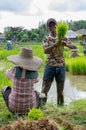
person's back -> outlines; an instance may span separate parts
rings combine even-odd
[[[78,52],[77,54],[77,49],[72,49],[72,51],[69,57],[70,58],[79,56]]]
[[[7,45],[7,50],[12,50],[12,44],[10,40],[8,40]]]
[[[8,60],[15,64],[16,64],[16,66],[9,68],[11,69],[6,70],[6,74],[7,78],[11,80],[12,82],[12,89],[11,87],[7,87],[2,89],[2,94],[5,100],[7,106],[11,112],[21,113],[24,114],[28,112],[32,107],[39,107],[39,93],[36,91],[34,91],[34,83],[38,82],[38,72],[37,72],[39,68],[40,68],[42,64],[42,60],[39,58],[35,56],[33,56],[32,49],[27,47],[23,47],[21,53],[17,55],[7,56]]]
[[[12,81],[12,90],[9,96],[9,109],[12,111],[23,113],[27,112],[34,106],[35,108],[36,104],[36,96],[34,92],[34,84],[36,81],[38,77],[38,73],[36,72],[29,71],[21,68],[19,67],[14,67],[10,70],[7,70],[6,72],[6,76],[10,78]],[[30,75],[35,75],[35,77],[33,77]]]

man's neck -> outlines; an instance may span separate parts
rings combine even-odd
[[[56,34],[50,34],[49,36],[53,38],[54,39],[58,38],[57,37]]]
[[[55,38],[56,37],[56,33],[54,32],[55,33],[51,33],[50,35]]]

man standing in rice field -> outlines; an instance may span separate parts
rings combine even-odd
[[[63,92],[64,88],[65,76],[65,70],[66,72],[65,66],[65,62],[63,54],[64,54],[64,46],[65,46],[72,49],[76,49],[76,46],[71,43],[68,42],[63,40],[62,41],[58,41],[58,37],[56,33],[56,27],[57,21],[53,18],[51,18],[47,20],[47,29],[48,29],[50,33],[49,36],[45,36],[43,39],[43,46],[44,52],[47,56],[46,64],[45,66],[43,78],[42,91],[42,92],[46,94],[46,99],[44,99],[44,104],[45,104],[47,100],[47,96],[48,92],[50,89],[52,83],[55,77],[57,92],[57,105],[63,105],[64,103],[64,99]]]

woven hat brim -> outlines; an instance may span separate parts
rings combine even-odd
[[[34,56],[31,58],[23,58],[19,55],[10,55],[12,56],[8,56],[7,59],[18,66],[19,66],[27,70],[37,71],[41,66],[42,64],[42,59]]]

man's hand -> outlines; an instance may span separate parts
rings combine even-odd
[[[59,47],[57,46],[61,45],[61,41],[56,41],[53,45],[55,46],[53,47]]]
[[[65,41],[57,41],[54,43],[54,47],[57,47],[61,45],[64,46],[68,45],[67,44],[67,42]]]
[[[67,42],[65,41],[61,41],[61,45],[63,46],[67,46]]]

